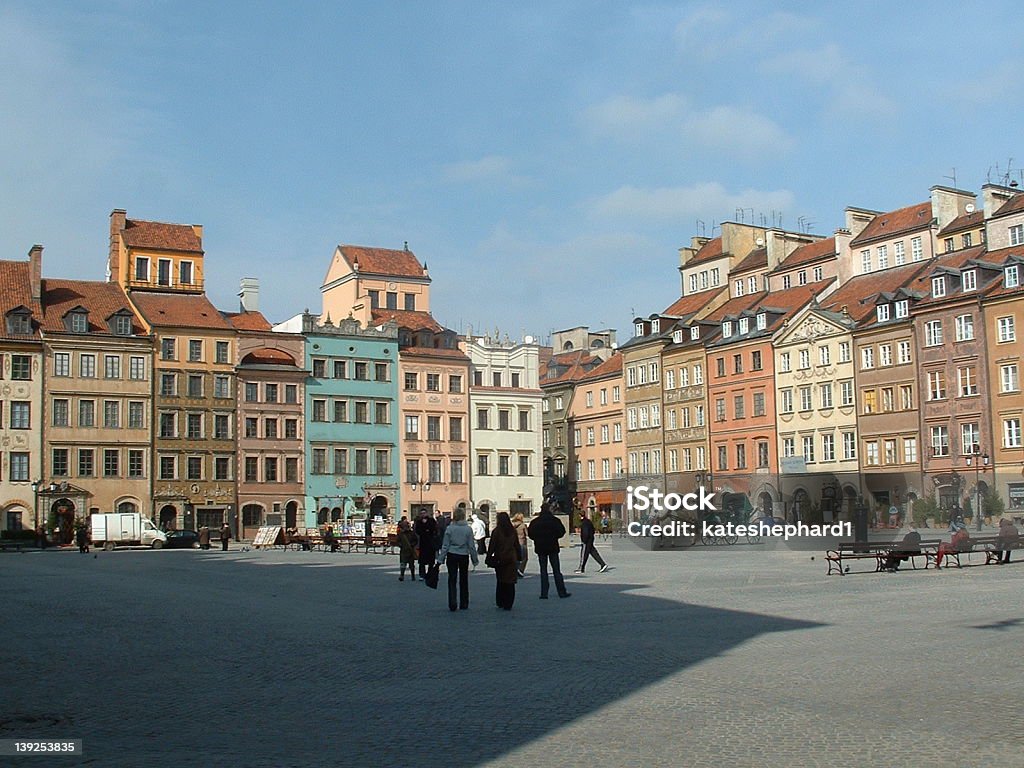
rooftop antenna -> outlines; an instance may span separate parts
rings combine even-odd
[[[706,226],[704,221],[700,219],[696,219],[696,225],[698,236],[706,236]]]
[[[743,223],[744,219],[744,209],[739,207],[734,209],[734,215],[736,219],[737,219],[739,223]]]
[[[953,188],[957,188],[957,182],[956,169],[954,166],[951,170],[951,175],[943,176],[951,181]]]
[[[712,238],[714,236],[714,232],[716,229],[720,229],[719,225],[713,222],[712,221],[711,234]]]
[[[762,212],[760,212],[759,215],[762,227],[767,227],[767,220],[766,215]]]

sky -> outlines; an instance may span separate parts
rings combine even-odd
[[[1020,178],[1024,81],[1017,66],[1024,44],[1020,3],[775,3],[481,2],[210,3],[174,2],[36,3],[0,2],[0,258],[21,260],[34,242],[45,245],[44,276],[103,280],[111,209],[125,208],[130,218],[203,224],[207,293],[219,308],[236,311],[239,278],[261,279],[260,309],[274,322],[320,306],[319,288],[337,243],[411,249],[430,269],[434,315],[452,329],[547,338],[551,331],[580,325],[618,329],[621,342],[629,337],[633,316],[662,310],[679,296],[678,249],[723,221],[742,219],[827,235],[843,224],[845,206],[889,210],[927,200],[929,187],[940,184],[979,191],[982,184]]]

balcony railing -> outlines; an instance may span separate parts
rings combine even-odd
[[[204,284],[202,280],[194,279],[189,282],[183,282],[176,280],[163,280],[155,279],[147,280],[135,278],[129,278],[127,287],[137,289],[162,290],[175,290],[185,292],[202,292],[204,289]]]

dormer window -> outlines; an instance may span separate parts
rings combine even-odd
[[[946,293],[946,281],[945,276],[940,276],[932,278],[932,289],[931,294],[933,298],[945,297]]]
[[[69,332],[82,334],[88,332],[88,316],[86,311],[82,310],[68,312],[65,318],[65,327]]]
[[[31,314],[26,310],[19,311],[15,310],[7,314],[7,326],[9,335],[28,335],[32,334]]]
[[[644,336],[644,326],[642,322],[636,322],[635,325],[635,336],[640,337]]]
[[[1004,271],[1004,287],[1009,288],[1014,288],[1020,286],[1019,275],[1019,266],[1015,264],[1007,266]]]
[[[694,326],[690,328],[690,340],[698,340],[700,335],[700,330],[699,326]]]
[[[963,291],[974,291],[977,287],[977,272],[973,269],[962,272],[962,287]]]
[[[116,314],[110,318],[110,330],[114,335],[123,336],[130,336],[132,332],[132,321],[130,316],[126,314]]]
[[[732,335],[732,321],[724,321],[722,324],[722,334],[723,338],[730,338]]]
[[[734,297],[742,297],[744,294],[744,284],[742,279],[738,279],[734,281]]]
[[[683,343],[683,333],[682,329],[678,329],[673,332],[673,343]]]
[[[909,314],[909,300],[905,299],[895,302],[895,317],[898,319],[906,318]]]
[[[884,322],[890,320],[890,308],[889,304],[881,304],[876,307],[877,322]]]
[[[660,319],[656,318],[651,321],[652,333],[660,333]]]
[[[756,316],[756,326],[758,330],[765,330],[767,323],[766,312],[759,312]]]
[[[741,318],[738,323],[739,325],[739,334],[744,334],[748,333],[749,329],[749,322],[748,318]]]

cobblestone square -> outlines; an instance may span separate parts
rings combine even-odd
[[[572,576],[577,550],[566,550],[562,559],[572,599],[541,601],[535,560],[510,613],[494,609],[494,576],[482,566],[471,576],[471,610],[449,613],[442,590],[397,580],[397,558],[343,553],[153,551],[9,553],[1,555],[4,638],[1,738],[83,738],[83,756],[7,758],[6,765],[471,766],[883,765],[890,766],[1022,766],[1021,643],[1024,633],[1020,565],[827,577],[821,553],[740,546],[651,553],[617,540],[598,544],[613,570]]]

